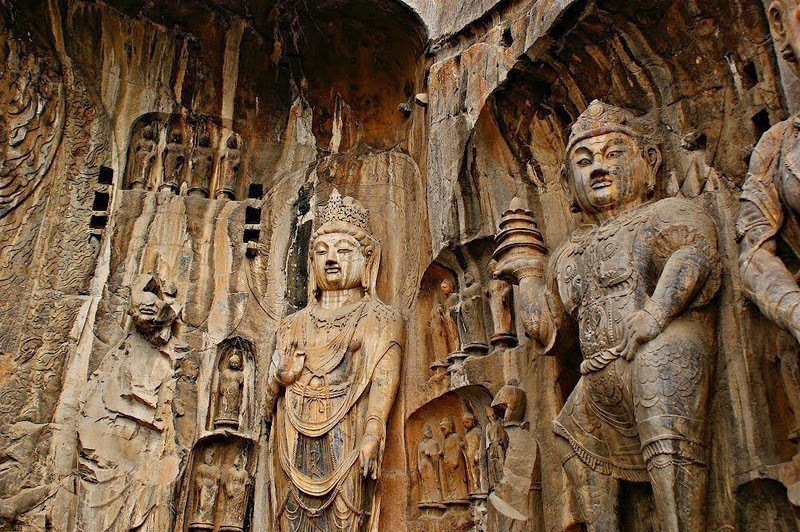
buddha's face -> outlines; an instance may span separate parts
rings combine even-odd
[[[442,292],[445,296],[449,296],[450,295],[454,292],[455,288],[453,283],[449,280],[445,280],[440,283],[440,288]]]
[[[800,65],[797,64],[800,57],[800,2],[796,0],[773,0],[769,5],[767,11],[771,33],[782,56],[791,63],[796,74],[800,75]]]
[[[585,139],[575,144],[568,155],[568,161],[572,192],[581,211],[587,213],[596,213],[609,210],[614,210],[626,205],[635,203],[645,198],[648,182],[652,180],[651,168],[643,156],[637,142],[625,133],[613,132]]]
[[[312,265],[317,287],[323,291],[344,290],[363,286],[367,257],[363,254],[361,246],[357,239],[353,236],[345,233],[331,233],[318,236],[314,242],[312,248],[313,258]]]
[[[176,314],[174,310],[163,297],[156,288],[150,287],[145,287],[144,289],[136,290],[131,293],[130,307],[130,312],[136,327],[143,331],[150,331],[159,330],[170,325],[176,318]]]
[[[229,359],[228,365],[230,369],[237,370],[241,369],[241,365],[242,365],[240,356],[237,354],[233,354]]]
[[[473,416],[470,415],[462,417],[462,421],[464,426],[467,431],[471,430],[475,425],[475,420]]]
[[[449,418],[444,420],[440,424],[440,430],[443,436],[446,437],[452,434],[454,430],[453,421]]]
[[[425,424],[423,430],[423,435],[425,439],[429,439],[433,437],[433,431],[430,424]]]
[[[212,449],[207,449],[205,453],[204,452],[203,460],[206,465],[212,465],[214,460],[214,453]]]

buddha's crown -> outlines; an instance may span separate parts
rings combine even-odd
[[[572,126],[567,148],[567,152],[577,143],[584,139],[612,132],[621,132],[638,139],[642,134],[634,116],[630,111],[597,100],[593,100]]]
[[[333,189],[328,202],[319,209],[319,222],[320,226],[330,222],[336,221],[350,224],[368,232],[368,227],[369,215],[366,209],[352,197],[342,197],[338,190]]]

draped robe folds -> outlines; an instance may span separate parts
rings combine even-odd
[[[306,351],[305,364],[298,379],[288,386],[278,403],[271,435],[273,459],[273,493],[277,501],[276,516],[280,531],[335,530],[370,530],[377,519],[378,500],[375,482],[363,478],[359,466],[359,450],[368,419],[367,406],[374,372],[384,356],[402,341],[399,316],[393,309],[374,299],[366,298],[337,318],[330,318],[328,326],[319,326],[312,313],[313,306],[287,317],[279,331],[277,356],[292,356],[290,345],[294,342]]]

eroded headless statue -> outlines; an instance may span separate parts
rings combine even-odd
[[[275,468],[274,489],[278,499],[276,521],[281,530],[376,530],[378,521],[377,502],[374,495],[386,438],[386,424],[398,387],[404,338],[404,324],[399,312],[378,300],[375,287],[380,260],[380,244],[369,232],[367,211],[352,198],[343,198],[334,190],[327,205],[320,210],[319,226],[312,236],[310,245],[311,299],[306,308],[285,318],[280,326],[270,379],[270,397],[279,397],[275,417],[272,424]]]
[[[498,275],[519,283],[525,331],[547,351],[552,350],[558,333],[569,319],[577,321],[582,355],[581,378],[553,425],[567,474],[581,504],[590,531],[619,530],[618,500],[620,481],[651,482],[658,516],[663,531],[703,530],[705,518],[709,368],[715,348],[714,313],[709,304],[720,284],[715,225],[699,206],[686,199],[651,200],[661,156],[656,146],[647,146],[632,114],[597,101],[591,103],[572,128],[566,156],[566,178],[583,223],[554,254],[545,270],[542,255],[525,248],[501,257],[497,266]]]

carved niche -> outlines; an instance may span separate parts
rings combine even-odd
[[[243,181],[244,177],[241,168],[243,141],[240,135],[218,125],[219,120],[211,117],[196,117],[150,113],[139,118],[132,128],[130,136],[127,164],[123,186],[129,189],[160,191],[206,198],[213,197],[219,199],[242,200],[252,196],[249,185]]]
[[[175,528],[175,532],[204,531],[239,532],[248,529],[254,484],[253,479],[254,462],[253,453],[253,440],[234,434],[214,433],[201,438],[193,448],[183,482],[178,506],[179,510]]]
[[[209,414],[204,428],[209,431],[227,430],[249,434],[255,434],[255,409],[254,405],[255,395],[255,374],[254,347],[249,340],[237,336],[223,342],[219,345],[212,378],[209,387]]]

